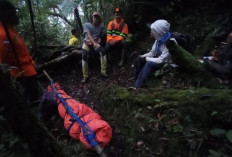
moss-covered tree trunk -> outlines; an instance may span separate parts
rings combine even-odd
[[[172,56],[173,62],[178,65],[179,65],[181,70],[186,73],[194,80],[205,86],[210,87],[217,87],[219,84],[215,77],[209,72],[207,70],[204,65],[200,62],[191,54],[185,50],[181,47],[177,45],[172,41],[169,41],[167,44],[168,47]]]
[[[17,91],[12,85],[12,83],[9,77],[0,72],[0,96],[1,112],[1,116],[4,118],[8,125],[7,126],[9,132],[11,132],[20,139],[19,145],[22,143],[26,143],[28,152],[27,154],[34,157],[62,157],[64,156],[60,149],[58,144],[56,143],[54,139],[43,126],[34,115],[30,112],[29,105],[25,102]],[[17,156],[16,153],[12,153]]]

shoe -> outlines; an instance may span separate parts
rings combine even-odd
[[[127,89],[136,91],[138,89],[134,87],[130,87]]]
[[[84,84],[88,82],[88,77],[84,77],[81,81],[82,84]]]
[[[105,78],[108,78],[110,76],[106,73],[101,73],[101,76]]]

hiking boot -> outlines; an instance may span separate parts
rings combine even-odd
[[[88,77],[84,77],[81,81],[82,84],[84,84],[88,82]]]
[[[101,76],[104,78],[108,78],[110,76],[106,73],[101,73]]]

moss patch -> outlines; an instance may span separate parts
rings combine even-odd
[[[177,89],[167,89],[163,88],[155,89],[150,88],[146,89],[133,90],[117,86],[107,89],[106,95],[102,94],[103,103],[105,114],[114,129],[114,134],[111,145],[114,146],[115,142],[120,134],[120,143],[123,147],[121,149],[121,156],[147,156],[151,155],[166,156],[186,156],[191,151],[199,155],[202,153],[207,154],[209,149],[215,149],[208,145],[204,137],[208,136],[209,130],[215,127],[220,127],[214,121],[217,116],[229,110],[232,110],[231,99],[232,101],[232,91],[224,89],[209,89],[205,88],[181,90]],[[207,146],[201,147],[202,141]]]

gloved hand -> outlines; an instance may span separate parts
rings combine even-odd
[[[144,55],[139,55],[140,58],[144,58]]]

